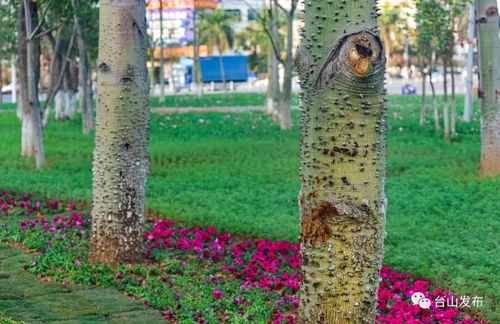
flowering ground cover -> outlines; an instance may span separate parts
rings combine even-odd
[[[105,265],[90,265],[87,260],[90,218],[87,213],[81,211],[73,204],[63,204],[57,201],[43,201],[26,194],[3,191],[0,195],[0,241],[20,244],[36,252],[31,263],[26,265],[27,270],[43,278],[48,277],[58,281],[114,287],[130,295],[141,299],[149,307],[159,310],[165,319],[173,323],[223,323],[293,323],[299,306],[298,293],[300,278],[300,265],[299,246],[288,241],[250,240],[235,237],[211,227],[187,227],[168,220],[158,220],[148,219],[144,237],[146,248],[145,256],[152,261],[143,265],[109,267]],[[445,323],[479,324],[466,309],[437,304],[439,298],[460,300],[461,298],[434,286],[428,281],[394,271],[384,265],[381,270],[381,285],[379,290],[377,323],[401,324],[434,323]],[[416,291],[433,301],[428,310],[413,304],[411,297]]]

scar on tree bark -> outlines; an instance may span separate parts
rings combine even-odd
[[[352,223],[354,224],[365,223],[369,223],[374,220],[374,216],[368,205],[368,202],[364,200],[359,204],[348,201],[322,201],[317,206],[305,214],[301,225],[302,229],[301,234],[304,240],[309,243],[314,247],[327,241],[333,235],[332,225]],[[301,204],[305,203],[301,198]]]
[[[382,53],[383,46],[379,37],[371,32],[366,30],[345,35],[335,42],[327,58],[321,67],[314,83],[316,90],[323,90],[329,86],[333,86],[332,81],[336,75],[349,73],[357,77],[368,77],[373,70],[373,67],[384,63]],[[296,64],[298,72],[306,78],[314,75],[316,66],[311,65],[308,51],[305,45],[301,45],[297,51],[297,55]]]

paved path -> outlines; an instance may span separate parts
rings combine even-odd
[[[124,295],[116,289],[73,284],[49,283],[41,283],[36,276],[23,269],[32,260],[32,256],[22,251],[0,242],[0,312],[17,321],[23,321],[27,323],[126,323],[134,324],[159,323],[164,322],[159,312],[148,308],[143,303],[135,301]]]

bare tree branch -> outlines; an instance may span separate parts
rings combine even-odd
[[[31,40],[35,38],[35,36],[40,28],[41,28],[45,21],[45,18],[47,14],[48,10],[52,4],[52,2],[55,0],[50,0],[42,14],[38,24],[31,34],[29,35],[28,39]]]

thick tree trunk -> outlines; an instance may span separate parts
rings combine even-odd
[[[451,104],[450,125],[450,129],[451,137],[453,137],[457,136],[456,127],[456,115],[457,117],[456,110],[456,104],[455,81],[455,77],[454,72],[455,74],[454,68],[453,61],[451,64]]]
[[[380,267],[382,261],[386,203],[384,188],[385,127],[384,86],[385,56],[383,46],[377,34],[376,8],[373,1],[361,0],[346,9],[344,3],[322,0],[305,7],[305,35],[303,45],[297,50],[297,68],[300,75],[303,101],[301,160],[301,180],[302,186],[299,201],[301,212],[301,239],[302,279],[300,295],[299,323],[374,323],[376,311]],[[336,12],[347,13],[340,16]]]
[[[143,261],[143,233],[145,186],[148,168],[147,144],[149,135],[149,119],[150,113],[149,88],[146,64],[146,45],[145,0],[100,0],[100,17],[98,75],[98,85],[99,107],[97,114],[93,168],[93,213],[90,257],[90,262],[123,263],[136,263]]]
[[[420,112],[420,117],[419,121],[420,125],[424,125],[425,124],[426,112],[426,75],[424,71],[424,68],[422,68],[422,94]]]
[[[24,105],[22,129],[22,156],[30,156],[34,155],[35,159],[36,168],[39,169],[44,165],[45,157],[42,136],[42,127],[38,96],[39,62],[40,52],[38,39],[30,37],[38,22],[36,2],[28,0],[23,0],[23,7],[21,11],[24,15],[25,29],[26,55],[26,71],[27,90],[25,94],[26,107]]]
[[[444,92],[444,104],[443,111],[444,131],[444,139],[445,141],[449,141],[450,136],[449,115],[449,109],[447,79],[447,62],[445,62],[444,65],[444,72],[443,74],[444,78],[443,82]]]
[[[79,98],[81,113],[82,111],[82,128],[83,134],[88,134],[93,127],[92,122],[92,107],[91,109],[92,101],[89,102],[89,91],[90,93],[88,78],[88,67],[87,44],[83,36],[83,33],[76,10],[78,10],[79,6],[76,2],[76,0],[72,0],[72,5],[75,10],[74,20],[77,36],[77,41],[79,54],[78,75]]]
[[[467,66],[466,91],[465,102],[464,107],[463,120],[467,122],[471,121],[473,112],[473,55],[473,46],[475,23],[475,8],[474,4],[470,4],[469,10],[468,29],[468,43],[467,62]]]
[[[498,8],[496,0],[476,0],[476,18],[478,40],[480,75],[481,124],[481,175],[496,175],[500,174],[500,54],[499,21]]]

